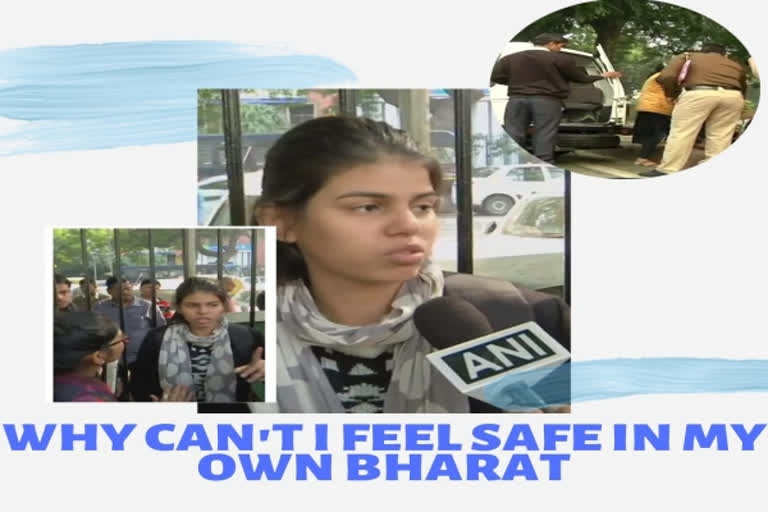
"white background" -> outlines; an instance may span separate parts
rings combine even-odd
[[[196,143],[18,156],[0,159],[4,193],[0,208],[6,231],[0,257],[3,285],[4,337],[0,383],[3,423],[140,423],[124,453],[59,453],[55,444],[48,453],[11,453],[0,438],[0,463],[4,503],[131,510],[141,503],[199,509],[207,507],[405,510],[436,504],[443,510],[464,510],[478,506],[559,508],[584,507],[600,510],[667,510],[682,506],[691,510],[756,509],[762,507],[766,442],[759,442],[755,453],[704,451],[685,455],[674,441],[672,453],[578,453],[565,465],[563,482],[401,482],[345,483],[340,472],[337,482],[206,482],[197,475],[198,453],[154,453],[144,446],[140,433],[153,423],[216,422],[216,417],[196,415],[191,405],[117,404],[48,404],[44,371],[47,345],[43,311],[50,306],[50,226],[118,226],[195,224]],[[675,176],[645,180],[610,180],[573,176],[572,288],[574,360],[659,356],[768,358],[764,326],[766,184],[764,115],[760,114],[735,146],[711,162]],[[487,87],[489,70],[505,41],[535,19],[566,5],[566,1],[450,3],[445,1],[405,2],[256,2],[219,2],[198,5],[179,2],[12,2],[0,17],[0,48],[52,44],[140,40],[209,39],[274,43],[335,59],[359,76],[359,87]],[[676,440],[687,422],[750,423],[765,420],[768,393],[733,395],[646,396],[578,404],[570,417],[516,416],[487,418],[496,421],[617,423],[670,423]],[[768,62],[763,20],[758,3],[736,0],[682,3],[719,22],[741,39],[759,63]],[[345,417],[258,417],[244,417],[245,422],[327,421],[339,425]],[[452,422],[466,431],[484,419],[480,415],[433,419]],[[396,417],[372,419],[394,423]]]

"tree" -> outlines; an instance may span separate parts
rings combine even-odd
[[[519,41],[529,40],[538,33],[547,32],[569,33],[587,27],[595,33],[593,41],[602,45],[612,62],[621,62],[621,56],[630,42],[639,38],[652,47],[657,46],[665,48],[665,54],[672,55],[700,46],[705,41],[716,41],[726,46],[730,53],[745,61],[749,54],[738,39],[722,26],[708,18],[688,9],[674,5],[646,0],[598,0],[562,9],[540,19],[529,25],[512,39]]]
[[[80,229],[55,229],[54,234],[54,267],[56,271],[69,275],[83,275],[83,267]],[[86,229],[86,251],[90,275],[97,274],[113,273],[115,264],[114,249],[114,229]],[[146,229],[118,229],[121,267],[132,266],[149,266],[149,237]],[[181,229],[152,229],[152,244],[155,249],[170,249],[183,250]],[[197,252],[215,257],[217,252],[208,248],[217,244],[216,230],[197,230]],[[239,230],[222,230],[222,261],[227,261],[235,254],[237,241],[243,232]]]
[[[686,50],[699,48],[705,41],[715,41],[725,45],[731,55],[745,63],[749,53],[736,37],[723,27],[710,19],[693,11],[674,5],[646,0],[597,0],[562,9],[540,19],[524,29],[512,39],[525,42],[541,32],[556,32],[569,34],[571,41],[568,47],[592,53],[596,43],[601,44],[616,69],[624,73],[622,80],[629,93],[639,90],[643,82],[652,72],[655,64],[664,62]]]
[[[54,266],[57,271],[61,271],[67,273],[83,273],[75,270],[78,266],[82,269],[82,257],[80,231],[79,229],[54,229]],[[100,254],[109,251],[112,243],[112,230],[108,229],[86,229],[87,243],[86,253]],[[94,261],[90,261],[92,267]]]

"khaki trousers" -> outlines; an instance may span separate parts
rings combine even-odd
[[[697,135],[705,124],[706,141],[705,146],[705,159],[711,158],[726,149],[731,143],[736,128],[741,119],[744,103],[744,98],[741,91],[735,90],[717,89],[719,90],[684,90],[677,101],[672,114],[670,132],[667,139],[663,156],[658,170],[669,173],[682,170],[690,157]]]

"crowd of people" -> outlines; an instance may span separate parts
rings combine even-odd
[[[69,280],[57,274],[55,280],[57,309],[54,319],[54,401],[192,401],[208,403],[248,402],[252,399],[250,383],[264,379],[263,336],[257,331],[228,321],[226,313],[230,312],[230,297],[218,283],[195,277],[187,278],[175,291],[174,309],[168,301],[157,298],[158,281],[146,280],[140,284],[140,296],[134,295],[131,281],[111,277],[106,280],[108,296],[102,296],[92,280],[85,278],[80,283],[81,296],[73,298]],[[117,364],[117,384],[113,390],[104,380],[106,365]]]

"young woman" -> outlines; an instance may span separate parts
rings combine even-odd
[[[442,181],[441,168],[435,159],[424,156],[404,133],[385,124],[361,118],[325,117],[306,122],[285,133],[267,153],[257,223],[276,226],[278,242],[277,343],[277,395],[279,412],[470,412],[470,403],[424,357],[433,349],[415,327],[411,316],[419,305],[444,293],[444,274],[428,259],[438,231],[437,209]]]
[[[228,296],[220,287],[205,279],[193,277],[187,279],[177,288],[175,296],[176,312],[170,325],[154,329],[148,333],[139,350],[135,367],[130,379],[130,390],[134,400],[141,401],[160,400],[179,387],[185,390],[185,400],[210,403],[248,402],[250,397],[250,383],[264,377],[263,342],[261,335],[244,326],[229,324],[225,316]]]
[[[119,360],[128,340],[112,321],[98,314],[89,312],[56,313],[54,320],[54,401],[88,401],[109,402],[118,400],[111,390],[99,377],[105,364]]]

